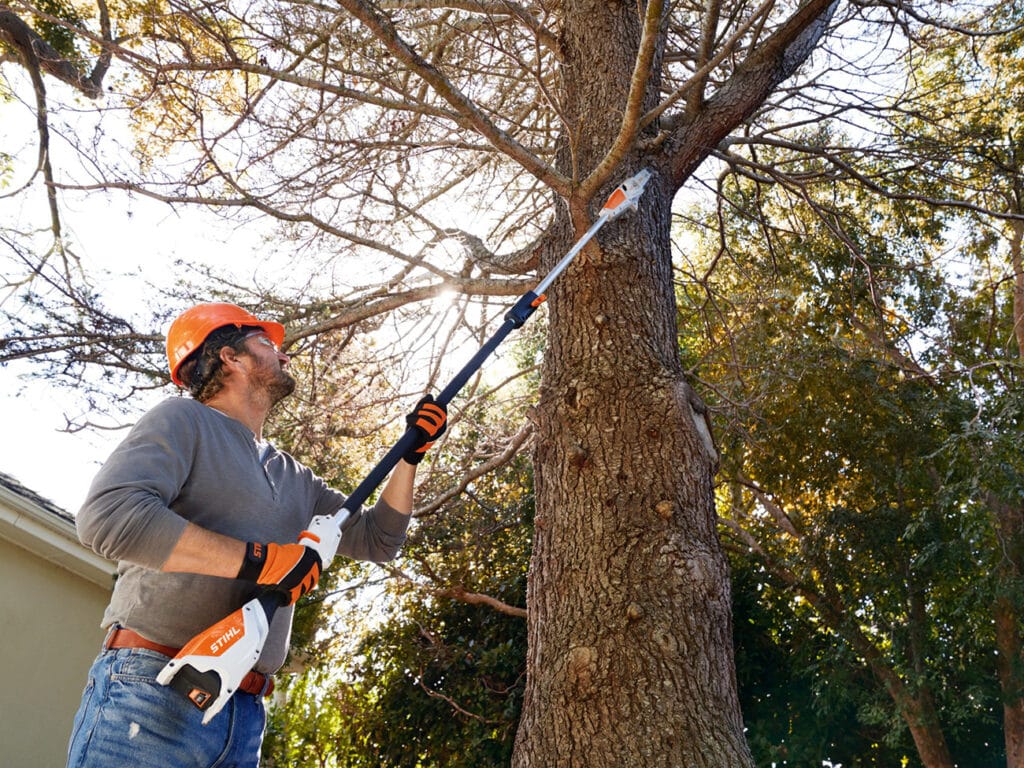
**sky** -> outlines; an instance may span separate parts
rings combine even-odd
[[[83,501],[92,477],[123,434],[88,431],[71,434],[61,431],[66,425],[62,414],[76,412],[76,404],[68,401],[68,394],[38,381],[28,385],[19,377],[25,373],[12,366],[0,368],[0,416],[4,427],[5,440],[0,441],[0,471],[15,478],[25,486],[74,515]]]
[[[117,314],[147,316],[154,292],[151,285],[176,277],[175,262],[184,258],[194,264],[213,264],[244,284],[251,279],[254,268],[251,256],[262,248],[262,235],[251,230],[239,231],[196,211],[179,212],[162,203],[136,199],[129,203],[123,197],[95,195],[91,201],[77,201],[64,211],[65,232],[73,238],[75,250],[89,270],[138,271],[136,275],[106,277],[101,280],[103,299]],[[0,470],[74,515],[82,503],[93,475],[127,432],[123,429],[114,431],[84,430],[73,434],[66,431],[67,419],[91,415],[94,421],[110,424],[113,418],[85,413],[85,404],[74,392],[30,375],[34,366],[22,360],[0,367],[0,421],[5,439],[0,441]],[[132,402],[139,414],[175,391],[169,387]],[[0,222],[14,221],[25,214],[9,201],[0,199]],[[0,126],[0,147],[3,143],[3,130]]]
[[[73,434],[66,432],[67,418],[81,418],[86,406],[73,390],[56,386],[30,374],[35,368],[28,362],[18,361],[0,367],[0,418],[5,439],[0,441],[0,470],[72,514],[80,507],[92,477],[102,462],[125,435],[125,430],[111,431],[84,430]],[[161,204],[138,201],[131,203],[132,215],[128,216],[124,200],[110,200],[98,195],[90,202],[71,205],[63,222],[85,264],[94,269],[140,268],[140,278],[105,278],[102,283],[106,302],[120,314],[143,309],[151,293],[148,283],[172,272],[170,263],[188,253],[196,254],[198,258],[212,259],[217,256],[218,239],[203,227],[199,216],[194,224]],[[16,220],[26,214],[8,201],[0,200],[0,220]],[[173,392],[169,387],[148,400],[133,403],[140,411]],[[111,419],[94,416],[95,421],[111,424]]]
[[[86,195],[62,197],[62,225],[87,271],[97,276],[105,271],[137,273],[131,277],[101,277],[102,292],[109,306],[119,314],[145,311],[152,296],[151,284],[175,276],[174,261],[223,265],[233,256],[258,252],[263,245],[261,233],[228,227],[194,211],[182,212],[166,204],[118,194],[97,192]],[[33,366],[18,360],[0,368],[0,417],[4,438],[0,443],[0,471],[13,477],[27,487],[74,515],[82,503],[93,475],[126,432],[86,430],[69,435],[64,416],[81,417],[85,406],[72,392],[28,376]],[[13,182],[6,190],[0,186],[0,226],[24,231],[29,226],[46,226],[45,191],[38,181],[26,190],[11,195],[29,179],[36,154],[35,119],[25,104],[0,102],[0,150],[14,155],[16,170]],[[169,388],[138,404],[140,411],[173,391]],[[239,261],[238,277],[251,278],[252,264]],[[55,164],[61,162],[59,140],[55,140]]]

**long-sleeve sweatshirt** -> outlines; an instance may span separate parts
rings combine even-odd
[[[314,516],[335,514],[346,498],[290,455],[267,445],[261,453],[252,431],[241,422],[189,398],[171,398],[160,403],[142,417],[97,473],[76,520],[80,540],[103,557],[118,561],[118,578],[101,624],[105,627],[118,623],[159,644],[180,648],[196,634],[228,615],[257,594],[258,588],[251,582],[186,573],[165,573],[160,570],[189,523],[245,541],[294,543]],[[410,518],[380,500],[372,509],[352,514],[344,525],[339,554],[356,559],[380,562],[394,558],[403,543]],[[271,674],[283,664],[287,652],[293,611],[291,607],[276,612],[256,671]]]

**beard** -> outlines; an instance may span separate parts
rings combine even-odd
[[[270,401],[272,406],[292,393],[297,385],[294,377],[279,365],[266,364],[260,367],[252,381],[253,388],[264,392]]]

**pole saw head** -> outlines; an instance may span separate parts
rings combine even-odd
[[[635,210],[647,182],[651,176],[651,172],[645,167],[614,190],[600,211],[600,216],[610,221],[615,219],[630,210]]]
[[[603,225],[627,212],[636,208],[645,186],[652,174],[648,169],[644,168],[623,183],[613,191],[602,208],[598,217],[587,232],[583,234],[561,260],[533,290],[533,298],[542,300],[547,288],[562,272]]]

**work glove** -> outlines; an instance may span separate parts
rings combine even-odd
[[[284,544],[249,542],[246,546],[246,553],[237,578],[255,582],[280,594],[283,605],[292,605],[304,594],[315,588],[322,570],[322,560],[316,550],[298,543]]]
[[[417,440],[402,458],[407,462],[414,465],[421,461],[436,439],[446,431],[447,411],[446,406],[435,402],[433,396],[428,394],[421,399],[413,412],[405,416],[408,427],[415,428],[417,432]]]

